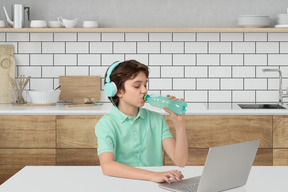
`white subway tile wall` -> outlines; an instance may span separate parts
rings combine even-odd
[[[185,99],[188,103],[233,103],[277,102],[278,98],[278,88],[279,84],[278,73],[263,73],[262,68],[282,69],[283,79],[283,88],[288,87],[288,33],[284,32],[271,33],[267,32],[254,33],[248,32],[225,32],[221,33],[217,32],[89,32],[56,33],[51,32],[39,33],[34,32],[8,33],[0,33],[0,44],[13,44],[17,69],[16,74],[31,75],[31,81],[28,85],[30,89],[53,89],[59,85],[59,75],[101,75],[101,101],[109,102],[103,90],[104,76],[109,65],[116,61],[135,59],[147,65],[150,69],[148,92],[164,95],[169,94]]]
[[[30,36],[30,41],[53,41],[53,33],[31,33]]]
[[[66,53],[89,53],[89,43],[87,42],[67,42],[66,45]]]
[[[66,41],[76,41],[77,39],[77,33],[55,33],[54,36],[54,41],[63,41],[61,42]]]
[[[268,34],[266,33],[244,33],[244,41],[250,41],[254,42],[261,41],[267,41],[268,39]]]
[[[221,65],[225,65],[229,66],[236,65],[243,65],[243,54],[221,54],[221,58],[220,56],[221,61]]]
[[[30,65],[53,65],[53,54],[30,54]]]
[[[148,33],[125,33],[125,40],[128,41],[132,41],[136,42],[143,41],[148,41]]]
[[[231,43],[229,42],[210,42],[209,45],[209,53],[231,53]]]
[[[51,53],[65,53],[66,47],[65,42],[42,42],[42,54]]]
[[[1,42],[5,41],[6,35],[5,33],[0,33],[0,42]]]
[[[221,33],[220,35],[221,41],[230,41],[228,42],[237,41],[243,41],[243,33]]]
[[[84,41],[88,42],[86,41],[90,42],[95,41],[100,41],[101,37],[100,35],[102,34],[98,33],[90,33],[86,32],[88,33],[78,33],[78,41]]]

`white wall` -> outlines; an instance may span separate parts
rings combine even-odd
[[[271,17],[273,27],[276,22],[277,13],[285,13],[288,6],[288,0],[80,0],[20,0],[0,0],[0,19],[4,20],[4,14],[2,6],[6,7],[10,13],[10,5],[14,3],[21,3],[31,7],[31,18],[35,20],[39,19],[52,20],[56,20],[59,15],[69,19],[78,17],[80,19],[79,26],[82,26],[82,20],[96,20],[100,23],[100,27],[183,27],[237,27],[237,19],[238,15],[249,14],[254,14],[267,15]]]
[[[281,68],[284,77],[283,88],[288,87],[288,33],[202,33],[159,33],[155,32],[123,33],[112,33],[105,32],[101,33],[0,33],[0,44],[13,44],[15,48],[15,55],[18,74],[32,75],[30,89],[51,89],[58,86],[58,75],[99,75],[103,77],[108,66],[116,60],[136,59],[148,65],[151,70],[148,88],[150,92],[171,93],[190,102],[206,102],[210,103],[225,102],[277,102],[278,77],[276,73],[262,73],[262,68]],[[55,20],[59,15],[69,19],[77,17],[81,20],[78,26],[82,25],[82,20],[96,20],[100,23],[100,27],[210,27],[237,27],[237,16],[243,14],[253,14],[270,15],[275,25],[277,14],[286,12],[288,5],[288,0],[180,0],[147,0],[143,1],[129,0],[63,0],[59,1],[53,0],[22,0],[21,3],[31,7],[31,19]],[[6,6],[10,13],[10,5],[20,1],[12,0],[1,0],[0,6]],[[105,94],[102,87],[102,100],[107,101]],[[4,19],[4,12],[0,10],[0,19]]]

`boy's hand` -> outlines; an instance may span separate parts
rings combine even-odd
[[[185,114],[181,114],[181,115],[175,113],[169,109],[167,107],[163,106],[164,110],[168,113],[169,113],[170,116],[172,121],[174,124],[175,125],[179,125],[184,123],[185,118]],[[175,97],[175,96],[167,95],[167,97],[173,101],[180,100]],[[183,101],[185,100],[181,99],[179,99]]]
[[[154,182],[158,183],[166,181],[166,182],[170,184],[172,182],[168,179],[171,178],[176,182],[181,181],[182,181],[184,177],[182,173],[180,172],[182,171],[175,170],[171,170],[173,171],[157,172],[153,172],[151,176],[151,181]]]

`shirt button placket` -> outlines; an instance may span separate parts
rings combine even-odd
[[[133,135],[136,136],[137,134],[137,133],[134,126],[134,121],[131,125],[132,131],[133,131]],[[135,138],[136,140],[136,137]]]

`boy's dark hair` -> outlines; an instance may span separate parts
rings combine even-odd
[[[117,67],[116,66],[113,70],[110,76],[110,80],[114,82],[115,83],[117,88],[117,92],[123,90],[125,93],[125,89],[124,84],[127,80],[134,79],[141,71],[145,73],[145,74],[148,79],[149,74],[149,70],[147,66],[135,60],[129,60],[121,62]],[[116,94],[112,99],[116,106],[118,106],[119,102],[119,98],[117,95],[117,93]],[[105,85],[106,83],[106,79],[108,68],[105,74],[104,83]],[[107,98],[112,102],[110,97]],[[111,64],[110,68],[112,66]]]

